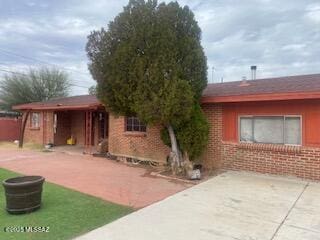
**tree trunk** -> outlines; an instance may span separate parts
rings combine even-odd
[[[181,155],[178,146],[176,137],[172,126],[170,125],[168,125],[167,128],[169,133],[171,144],[171,154],[170,152],[171,165],[173,173],[176,174],[181,166]]]
[[[170,138],[172,151],[177,154],[177,156],[179,155],[179,151],[177,142],[175,134],[172,126],[170,125],[167,126]]]
[[[31,110],[27,110],[27,111],[23,113],[22,119],[20,127],[19,142],[19,148],[22,148],[23,147],[24,135],[26,124],[30,111]]]

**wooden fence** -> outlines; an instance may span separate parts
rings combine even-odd
[[[21,123],[21,119],[11,118],[0,118],[0,141],[11,141],[18,140],[19,138],[20,127]]]

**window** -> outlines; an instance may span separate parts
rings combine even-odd
[[[246,116],[244,117],[240,117],[240,128],[239,133],[241,142],[265,143],[280,144],[297,145],[301,145],[301,117],[297,116]]]
[[[126,131],[131,131],[146,132],[146,125],[141,122],[137,117],[127,117],[126,120],[126,125],[125,127]]]
[[[31,128],[40,128],[40,113],[33,112],[32,114],[31,112]]]

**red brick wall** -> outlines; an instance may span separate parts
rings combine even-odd
[[[21,119],[11,118],[0,118],[0,141],[11,141],[18,140],[19,138],[20,127]]]
[[[46,144],[50,142],[52,143],[54,139],[53,132],[53,112],[51,111],[42,111],[44,112],[39,112],[40,114],[40,124],[39,128],[32,128],[31,126],[30,117],[31,119],[31,115],[30,113],[26,124],[26,125],[24,137],[24,142],[30,142],[40,144]]]
[[[44,144],[53,143],[54,139],[54,128],[53,130],[54,112],[52,111],[43,111],[42,114],[43,114],[43,118],[42,125],[44,130],[43,131],[43,140],[42,144]]]
[[[288,146],[268,144],[245,144],[234,141],[223,141],[223,132],[227,131],[228,124],[230,119],[226,119],[223,113],[224,110],[222,105],[212,105],[204,105],[203,109],[211,124],[209,143],[206,151],[203,157],[205,167],[210,168],[215,168],[235,170],[241,170],[282,175],[286,175],[295,176],[301,178],[320,180],[320,148],[303,146],[302,147],[294,146]],[[320,125],[309,125],[310,128],[318,128]]]
[[[210,124],[209,137],[209,139],[207,147],[202,157],[204,166],[211,169],[215,168],[219,168],[221,164],[221,150],[222,128],[222,109],[221,105],[217,105],[210,104],[206,105],[202,106],[203,111],[207,118]]]
[[[160,127],[147,127],[147,132],[143,133],[125,132],[124,125],[125,127],[124,117],[116,117],[111,114],[109,116],[109,150],[111,154],[116,155],[128,157],[132,157],[137,158],[143,160],[149,160],[164,163],[166,163],[166,159],[170,151],[168,147],[163,144],[160,135]]]
[[[222,144],[223,167],[221,168],[235,170],[242,170],[281,175],[295,176],[300,178],[320,180],[320,148],[304,147],[276,146],[269,144],[241,144],[226,142]]]
[[[28,117],[25,129],[24,138],[24,142],[30,142],[40,144],[44,143],[43,142],[43,115],[44,114],[40,113],[40,127],[38,128],[32,128],[31,125],[31,116],[32,112],[31,111]]]

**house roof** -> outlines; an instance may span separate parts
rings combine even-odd
[[[231,82],[209,84],[203,92],[202,103],[216,103],[233,102],[256,101],[284,100],[305,99],[320,99],[320,74],[313,74],[311,75],[304,75],[283,77],[263,79]],[[37,102],[13,106],[13,109],[18,110],[26,110],[30,109],[35,110],[69,110],[92,109],[96,109],[103,106],[99,100],[95,96],[89,95],[81,95],[72,97],[58,98],[43,102]]]
[[[283,77],[263,79],[229,82],[222,83],[208,84],[207,88],[203,91],[202,103],[217,102],[228,102],[251,101],[281,100],[300,99],[305,99],[320,98],[320,74],[313,74],[311,75],[304,75]]]
[[[57,110],[70,110],[91,109],[96,109],[103,106],[99,100],[94,96],[90,95],[79,95],[81,96],[76,96],[60,98],[57,98],[42,102],[36,102],[18,105],[14,106],[13,109],[18,110],[26,110],[30,109],[35,110],[48,110],[52,109]]]

